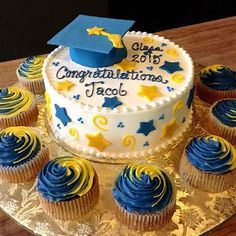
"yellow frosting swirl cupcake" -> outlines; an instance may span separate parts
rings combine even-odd
[[[22,89],[15,87],[9,87],[7,88],[0,88],[0,128],[5,128],[10,126],[21,125],[28,125],[37,120],[38,113],[38,109],[36,104],[35,97],[32,93]]]
[[[16,73],[20,83],[23,87],[30,91],[34,93],[42,93],[45,91],[44,86],[42,75],[42,69],[45,57],[41,56],[32,56],[27,58],[26,59],[26,60],[21,63],[17,69]]]
[[[48,162],[41,171],[38,176],[37,187],[39,194],[41,203],[43,208],[46,213],[54,218],[63,219],[74,219],[79,217],[85,214],[95,206],[98,200],[99,194],[99,189],[97,176],[95,171],[91,164],[87,160],[77,157],[70,157],[66,156],[57,158]]]

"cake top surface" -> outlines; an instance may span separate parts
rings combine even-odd
[[[127,32],[122,38],[122,51],[107,51],[112,58],[113,54],[119,57],[126,55],[122,60],[110,66],[93,68],[76,63],[73,59],[74,53],[72,44],[68,45],[59,40],[61,46],[53,51],[45,61],[43,71],[44,78],[58,93],[63,95],[65,99],[68,99],[87,108],[118,112],[130,110],[140,110],[160,106],[169,102],[173,99],[181,96],[183,91],[193,85],[193,65],[190,56],[181,48],[168,40],[158,36],[150,34],[138,32]],[[122,34],[132,25],[130,22],[120,23],[121,20],[109,19],[103,24],[99,24],[98,35],[91,35],[90,31],[97,27],[99,23],[84,21],[82,29],[87,41],[85,44],[95,50],[95,46],[89,44],[96,44],[97,41],[99,47],[103,47],[99,40],[104,41],[111,46],[114,42],[109,39],[112,32],[113,20],[115,21],[114,25],[120,24],[118,28],[123,28],[118,33]],[[75,55],[78,63],[84,54],[79,51],[79,56]],[[95,59],[102,61],[103,57],[95,55]],[[89,54],[86,51],[86,55],[82,59],[83,63]],[[75,40],[76,34],[73,30],[72,39]],[[63,31],[62,36],[66,35],[66,27]],[[98,37],[98,39],[94,41],[94,37]]]

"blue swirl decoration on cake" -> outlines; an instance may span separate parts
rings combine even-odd
[[[187,146],[186,151],[187,158],[190,163],[198,169],[202,170],[203,172],[215,174],[222,174],[228,172],[236,167],[236,152],[233,146],[229,142],[222,138],[214,135],[206,135],[208,136],[197,137],[193,138]]]
[[[19,75],[27,79],[41,79],[42,77],[42,68],[44,61],[45,58],[42,56],[30,56],[19,66],[18,71]]]
[[[218,102],[212,107],[212,114],[222,123],[230,127],[236,127],[236,99],[226,99]]]
[[[0,165],[4,167],[15,167],[25,163],[36,157],[36,156],[39,152],[41,150],[42,144],[41,138],[36,133],[35,131],[28,127],[22,126],[19,126],[15,127],[10,127],[5,129],[0,132]]]
[[[50,201],[56,202],[61,201],[69,200],[75,197],[80,197],[87,193],[92,187],[94,179],[95,172],[92,166],[88,161],[81,158],[75,157],[68,157],[66,156],[57,158],[48,162],[41,171],[38,176],[37,189],[44,198]]]
[[[203,84],[212,89],[219,90],[232,90],[236,89],[236,72],[235,72],[228,67],[221,65],[213,65],[206,67],[200,71],[200,78],[203,83]]]
[[[156,166],[145,164],[130,164],[125,167],[118,177],[115,183],[113,190],[113,196],[122,208],[123,208],[129,212],[135,212],[144,214],[156,212],[161,210],[165,207],[171,202],[173,195],[173,187],[171,182],[167,175],[163,171],[159,170]]]
[[[16,87],[10,87],[8,88],[4,88],[0,89],[0,116],[8,117],[16,115],[21,112],[25,111],[32,105],[33,101],[33,95],[27,91]]]

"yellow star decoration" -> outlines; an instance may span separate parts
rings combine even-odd
[[[69,91],[73,86],[74,88],[75,84],[67,80],[66,80],[62,82],[55,82],[55,83],[54,85],[56,90],[61,91]]]
[[[127,59],[123,59],[120,63],[114,65],[114,67],[121,70],[122,71],[129,71],[134,70],[136,66],[136,62],[133,62]]]
[[[87,137],[89,141],[88,146],[91,146],[96,148],[100,151],[103,151],[107,146],[111,145],[111,143],[103,137],[101,133],[99,131],[98,133],[90,134],[86,134],[86,138]]]
[[[179,54],[175,49],[168,49],[166,52],[167,54],[175,58],[176,58],[180,55]]]
[[[162,139],[171,137],[175,131],[178,127],[178,123],[177,123],[176,119],[172,119],[168,124],[164,125],[162,131],[162,135],[161,137]]]
[[[182,83],[184,80],[184,76],[180,74],[174,74],[170,76],[170,79],[175,82],[178,83]]]
[[[147,100],[152,101],[154,98],[162,96],[161,95],[161,93],[159,92],[157,87],[155,86],[150,86],[140,85],[139,91],[138,91],[137,95],[141,97],[145,97]]]
[[[180,101],[177,101],[173,107],[173,112],[175,113],[180,110],[184,108],[184,102],[182,100],[178,100]]]
[[[48,113],[48,117],[50,121],[52,118],[51,111],[50,110],[50,106],[51,102],[49,94],[46,92],[44,93],[46,104],[46,108]]]
[[[98,27],[94,27],[92,28],[88,28],[87,31],[89,35],[101,35],[101,33],[104,29],[105,28]]]

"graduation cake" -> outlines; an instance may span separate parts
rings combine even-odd
[[[128,31],[135,21],[80,15],[51,39],[48,43],[59,46],[44,60],[43,75],[46,90],[45,94],[48,124],[56,139],[63,141],[67,146],[77,151],[100,158],[127,158],[147,156],[174,142],[187,128],[191,121],[192,112],[191,105],[194,97],[193,76],[193,66],[191,58],[182,48],[166,39],[155,35],[140,32]]]

